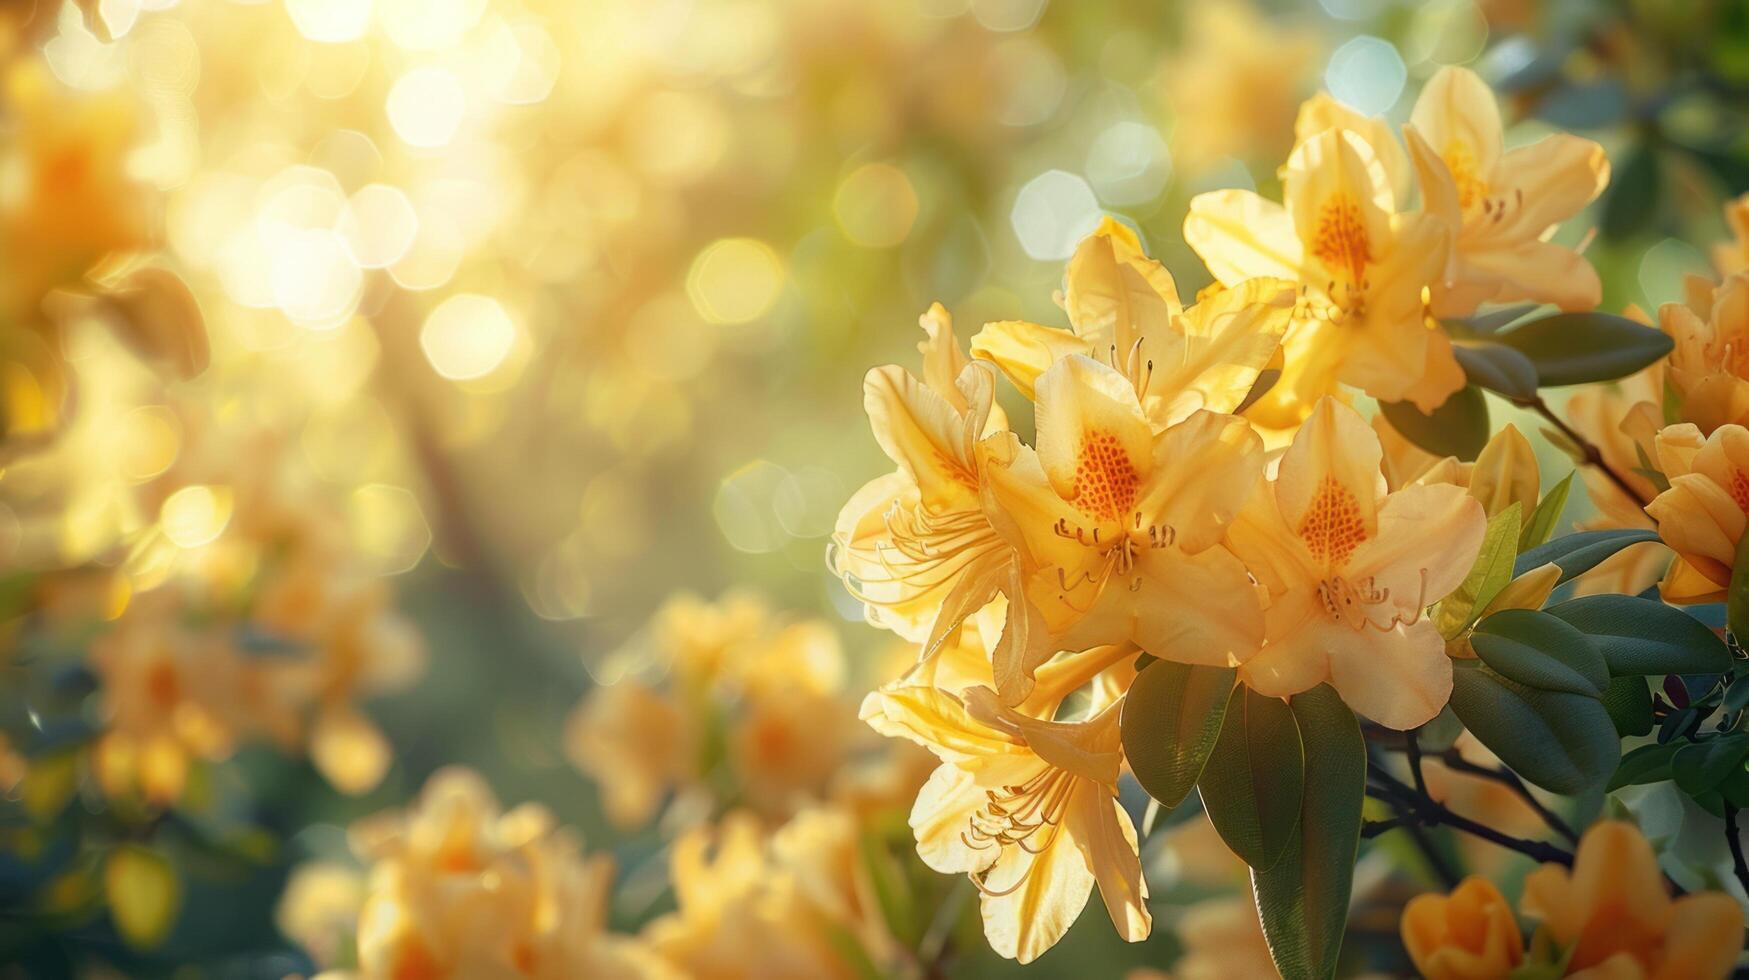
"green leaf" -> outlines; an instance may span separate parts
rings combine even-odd
[[[1476,627],[1470,641],[1479,658],[1501,676],[1533,688],[1600,698],[1609,686],[1609,670],[1602,656],[1581,630],[1545,612],[1523,609],[1506,609],[1484,618]]]
[[[1674,754],[1671,763],[1672,778],[1679,788],[1694,797],[1716,790],[1736,771],[1742,768],[1745,758],[1749,756],[1749,733],[1733,732],[1698,742],[1681,745]]]
[[[1749,808],[1749,769],[1739,767],[1732,772],[1721,786],[1721,791],[1726,802],[1740,810]]]
[[[1503,344],[1484,341],[1463,341],[1454,343],[1453,352],[1469,383],[1485,389],[1495,391],[1514,399],[1528,399],[1534,396],[1538,386],[1538,374],[1536,368],[1524,354]]]
[[[1197,783],[1219,735],[1237,674],[1234,669],[1155,661],[1137,675],[1124,699],[1120,724],[1124,752],[1139,783],[1160,804],[1168,808],[1177,807]]]
[[[1254,895],[1272,958],[1283,977],[1330,978],[1335,974],[1345,927],[1361,828],[1365,784],[1366,750],[1357,718],[1327,684],[1293,696],[1290,706],[1305,743],[1306,768],[1299,820],[1285,854],[1272,868],[1252,871]]]
[[[1563,570],[1557,584],[1565,583],[1591,569],[1624,548],[1642,542],[1659,540],[1656,532],[1644,529],[1610,529],[1572,533],[1560,537],[1520,554],[1514,568],[1515,576],[1553,561]]]
[[[1552,792],[1574,796],[1602,783],[1616,770],[1621,743],[1607,712],[1598,698],[1562,692],[1538,690],[1501,676],[1479,662],[1455,661],[1451,707],[1472,733],[1524,779]]]
[[[117,930],[128,944],[137,948],[151,948],[161,943],[175,924],[181,906],[181,882],[175,870],[161,854],[145,847],[131,844],[114,847],[106,862],[104,872],[105,893],[111,916]]]
[[[1526,522],[1519,540],[1519,550],[1524,551],[1538,547],[1546,543],[1552,535],[1566,506],[1575,470],[1571,472],[1544,495]]]
[[[1279,860],[1295,830],[1306,769],[1300,734],[1292,712],[1284,701],[1259,695],[1240,685],[1231,694],[1220,734],[1197,785],[1206,811],[1228,847],[1254,869],[1271,867]]]
[[[1732,659],[1728,648],[1716,633],[1691,615],[1655,600],[1621,595],[1593,595],[1573,599],[1551,606],[1545,611],[1584,632],[1602,654],[1612,675],[1714,674],[1730,671]]]
[[[1423,413],[1412,404],[1405,402],[1381,402],[1378,406],[1392,427],[1414,444],[1439,456],[1453,456],[1466,461],[1473,461],[1487,442],[1491,432],[1486,400],[1480,388],[1470,385],[1454,394],[1430,415]]]
[[[1654,724],[1652,699],[1650,689],[1644,677],[1636,676],[1617,676],[1612,678],[1602,700],[1619,734],[1624,737],[1642,736],[1650,734]]]
[[[1467,317],[1442,320],[1448,331],[1456,337],[1474,338],[1491,334],[1517,321],[1537,309],[1540,304],[1532,303],[1521,303],[1489,310]]]
[[[1514,560],[1516,556],[1522,504],[1515,502],[1488,520],[1483,541],[1475,562],[1460,587],[1440,603],[1436,616],[1436,624],[1444,638],[1452,639],[1473,623],[1476,618],[1511,580]]]
[[[1671,766],[1673,757],[1678,749],[1685,747],[1686,743],[1654,743],[1633,749],[1624,756],[1607,785],[1606,790],[1612,792],[1623,787],[1668,781],[1672,775]]]
[[[1727,626],[1740,643],[1749,643],[1749,533],[1740,538],[1734,558],[1733,570],[1727,594]]]
[[[1498,341],[1524,354],[1535,367],[1541,387],[1564,386],[1614,380],[1630,375],[1668,355],[1674,345],[1672,339],[1662,332],[1622,316],[1598,312],[1559,313],[1532,321],[1495,336]]]

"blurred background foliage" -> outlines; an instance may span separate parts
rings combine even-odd
[[[409,799],[443,765],[474,767],[507,803],[536,799],[621,866],[610,922],[629,931],[675,903],[660,882],[675,824],[607,797],[566,758],[611,775],[572,716],[580,697],[626,677],[686,688],[672,630],[721,613],[662,606],[672,592],[763,594],[761,627],[815,651],[829,713],[791,721],[812,736],[850,719],[844,754],[857,749],[856,696],[896,661],[822,562],[837,507],[879,462],[857,392],[868,365],[912,361],[918,314],[940,300],[968,333],[989,318],[1059,321],[1050,300],[1073,244],[1109,212],[1134,225],[1188,294],[1209,280],[1178,234],[1191,195],[1229,185],[1275,192],[1300,101],[1322,87],[1356,108],[1402,122],[1422,81],[1443,64],[1471,65],[1502,93],[1516,143],[1559,127],[1602,141],[1614,165],[1612,188],[1562,239],[1588,236],[1609,311],[1679,299],[1682,273],[1749,259],[1717,203],[1749,188],[1749,7],[1733,2],[1471,0],[1136,4],[993,0],[674,0],[580,3],[539,0],[6,0],[0,7],[5,68],[0,173],[1,618],[7,819],[0,863],[0,955],[38,976],[101,968],[138,975],[278,976],[313,964],[273,917],[292,867],[346,855],[346,825]],[[1172,958],[1171,929],[1140,949],[1082,927],[1032,973],[1108,971]],[[920,908],[953,900],[951,884],[916,867],[902,821],[881,831]],[[685,763],[711,811],[759,801],[718,783],[734,747]],[[973,932],[958,967],[1001,973]],[[1148,859],[1166,882],[1183,856],[1155,845]]]

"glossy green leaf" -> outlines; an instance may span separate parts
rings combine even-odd
[[[1365,783],[1366,749],[1357,719],[1327,684],[1292,697],[1291,708],[1304,741],[1306,768],[1300,818],[1284,855],[1270,869],[1252,872],[1254,895],[1271,955],[1282,977],[1327,978],[1335,975],[1346,924],[1353,874],[1360,836]]]
[[[1686,743],[1663,744],[1655,743],[1638,747],[1623,756],[1606,789],[1612,792],[1623,787],[1648,784],[1670,780],[1672,773],[1672,760],[1677,750],[1685,747]]]
[[[1271,867],[1279,860],[1294,833],[1299,813],[1301,792],[1306,775],[1300,734],[1292,712],[1284,701],[1259,695],[1242,686],[1233,689],[1219,736],[1197,786],[1210,820],[1230,849],[1254,869]]]
[[[1487,341],[1466,341],[1453,344],[1453,351],[1470,384],[1517,399],[1527,399],[1534,396],[1538,385],[1538,375],[1535,367],[1527,357],[1512,347]]]
[[[1519,551],[1529,550],[1547,543],[1554,532],[1567,503],[1575,470],[1570,472],[1543,496],[1525,523],[1519,542]]]
[[[1453,456],[1466,461],[1472,461],[1486,444],[1491,433],[1487,403],[1481,389],[1472,385],[1458,391],[1430,415],[1423,413],[1412,404],[1405,402],[1381,402],[1379,408],[1393,428],[1414,444],[1439,456]]]
[[[1671,765],[1672,780],[1685,792],[1694,797],[1717,789],[1737,770],[1742,768],[1745,758],[1749,758],[1749,733],[1734,732],[1679,746],[1672,758]]]
[[[1689,614],[1658,601],[1623,595],[1594,595],[1572,599],[1549,607],[1546,612],[1567,622],[1586,634],[1603,656],[1612,676],[1726,673],[1732,665],[1729,649],[1716,633]]]
[[[1457,590],[1440,602],[1434,621],[1443,636],[1451,640],[1473,623],[1476,618],[1511,580],[1520,529],[1521,503],[1515,502],[1488,520],[1483,541],[1475,561],[1465,579]]]
[[[1609,671],[1604,659],[1583,632],[1557,617],[1536,610],[1508,609],[1490,615],[1477,624],[1470,642],[1481,660],[1502,676],[1535,689],[1568,693],[1597,698],[1603,695],[1609,684]]]
[[[1219,735],[1237,674],[1234,669],[1156,661],[1137,674],[1124,700],[1120,722],[1124,752],[1139,783],[1161,806],[1177,807],[1195,786]]]
[[[1452,709],[1476,737],[1524,779],[1552,792],[1573,796],[1603,783],[1614,772],[1620,757],[1620,741],[1611,719],[1598,698],[1569,693],[1536,689],[1501,676],[1479,662],[1455,661]]]
[[[1624,737],[1644,736],[1650,734],[1654,726],[1653,705],[1650,689],[1645,678],[1638,676],[1617,676],[1612,678],[1602,700],[1605,707],[1618,733]]]
[[[1745,534],[1740,538],[1735,556],[1732,574],[1727,593],[1727,625],[1733,635],[1743,642],[1749,643],[1749,534]]]
[[[1672,338],[1660,331],[1619,315],[1596,312],[1559,313],[1532,321],[1496,335],[1495,340],[1524,354],[1535,367],[1541,387],[1564,386],[1614,380],[1631,375],[1667,355],[1673,347]]]
[[[1468,317],[1446,319],[1441,322],[1454,337],[1476,338],[1491,334],[1521,319],[1537,309],[1539,304],[1533,303],[1520,303],[1480,312]]]
[[[1515,576],[1550,562],[1556,563],[1562,570],[1558,584],[1566,582],[1590,570],[1624,548],[1640,542],[1660,540],[1656,532],[1644,529],[1609,529],[1578,532],[1562,536],[1520,554],[1514,568]]]

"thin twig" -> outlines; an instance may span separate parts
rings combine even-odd
[[[1413,789],[1375,763],[1368,761],[1368,774],[1378,785],[1374,788],[1404,816],[1420,826],[1445,826],[1485,840],[1543,863],[1557,863],[1570,867],[1574,859],[1572,853],[1547,842],[1512,836],[1457,813]]]
[[[1737,820],[1739,809],[1726,803],[1724,821],[1727,840],[1732,857],[1735,875],[1745,891],[1749,893],[1749,861],[1746,860]]]
[[[1578,836],[1569,823],[1540,800],[1516,774],[1507,769],[1479,765],[1465,758],[1454,748],[1440,754],[1439,759],[1447,768],[1499,783],[1512,791],[1531,807],[1550,828],[1570,842],[1577,843]]]
[[[1581,453],[1583,463],[1597,469],[1630,499],[1643,507],[1651,503],[1624,476],[1608,465],[1598,447],[1575,430],[1557,415],[1542,397],[1539,392],[1527,398],[1509,398],[1513,404],[1532,410],[1549,423]]]

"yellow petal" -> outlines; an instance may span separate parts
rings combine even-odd
[[[977,782],[974,774],[949,763],[938,767],[918,793],[908,819],[915,835],[919,857],[932,869],[942,873],[978,872],[987,869],[997,858],[999,851],[996,847],[973,848],[965,835],[973,815],[987,802],[986,789]]]
[[[1488,300],[1495,302],[1529,301],[1553,304],[1567,311],[1594,310],[1601,300],[1601,282],[1595,270],[1587,260],[1571,248],[1536,239],[1531,239],[1484,250],[1467,248],[1461,242],[1455,279],[1461,284],[1473,284],[1486,291]]]
[[[1463,582],[1479,550],[1488,522],[1480,504],[1461,488],[1447,484],[1412,486],[1389,495],[1378,510],[1377,533],[1356,548],[1345,569],[1351,581],[1370,579],[1400,619],[1417,619],[1422,609],[1451,593]]]
[[[1343,130],[1327,130],[1297,145],[1286,165],[1284,181],[1286,204],[1309,265],[1314,259],[1320,268],[1307,268],[1303,274],[1320,283],[1331,279],[1357,284],[1367,277],[1370,265],[1380,257],[1391,239],[1392,192],[1382,166],[1370,146],[1356,134]]]
[[[1153,331],[1144,339],[1143,350],[1148,381],[1141,401],[1155,427],[1165,427],[1200,409],[1227,413],[1238,407],[1250,393],[1260,373],[1279,352],[1281,340],[1290,323],[1294,301],[1294,284],[1286,280],[1261,278],[1249,280],[1205,298],[1176,320],[1171,329]]]
[[[1411,115],[1411,122],[1433,148],[1448,163],[1461,187],[1469,172],[1469,178],[1489,184],[1494,181],[1502,154],[1503,132],[1497,102],[1491,89],[1472,70],[1448,65],[1438,70],[1422,89]]]
[[[1674,903],[1664,937],[1664,956],[1653,975],[1658,980],[1681,980],[1687,978],[1725,977],[1731,973],[1743,946],[1744,915],[1741,906],[1731,896],[1718,892],[1685,895]]]
[[[1724,488],[1697,472],[1674,477],[1670,486],[1647,506],[1647,512],[1657,521],[1660,537],[1675,551],[1720,586],[1728,585],[1737,547],[1745,528],[1745,513]]]
[[[1129,816],[1115,797],[1096,784],[1079,780],[1065,816],[1065,828],[1081,851],[1088,866],[1092,868],[1103,900],[1120,937],[1129,943],[1146,939],[1151,930],[1151,915],[1147,906],[1148,890],[1139,861],[1137,835]]]
[[[1471,474],[1470,494],[1481,502],[1487,515],[1492,517],[1502,512],[1514,502],[1521,504],[1523,518],[1527,520],[1539,499],[1540,476],[1535,453],[1528,440],[1509,422],[1494,434],[1477,457]]]
[[[357,795],[373,789],[382,779],[392,761],[392,749],[377,725],[349,706],[339,706],[325,710],[319,715],[311,735],[311,758],[317,769],[336,788],[349,795]]]
[[[883,735],[906,738],[929,749],[945,762],[973,763],[981,758],[1024,750],[1016,740],[973,718],[958,698],[941,691],[925,687],[902,686],[884,688],[867,695],[860,715],[870,726]]]
[[[994,363],[1022,394],[1031,399],[1036,397],[1034,390],[1038,377],[1059,360],[1071,354],[1092,352],[1092,348],[1086,341],[1067,331],[1023,321],[998,321],[986,324],[971,340],[971,350],[974,356]]]
[[[1128,521],[1153,464],[1153,434],[1130,383],[1110,367],[1080,355],[1072,355],[1055,364],[1038,380],[1037,449],[1039,462],[1058,496],[1076,506],[1089,520],[1107,523]]]
[[[1200,411],[1160,434],[1153,448],[1153,472],[1137,505],[1143,525],[1158,524],[1172,529],[1172,543],[1184,551],[1198,552],[1218,541],[1263,475],[1263,448],[1261,440],[1242,418]]]
[[[1386,491],[1381,470],[1382,450],[1375,434],[1356,411],[1330,397],[1321,400],[1280,461],[1275,487],[1276,500],[1285,523],[1309,542],[1314,556],[1324,560],[1347,557],[1363,538],[1376,534],[1378,500]]]
[[[1036,856],[1020,848],[1009,848],[985,879],[986,892],[980,903],[986,937],[995,953],[1028,964],[1052,947],[1080,915],[1090,895],[1095,880],[1084,857],[1065,833],[1057,832]]]
[[[1330,621],[1321,603],[1309,589],[1301,588],[1275,598],[1266,613],[1268,641],[1260,651],[1239,667],[1240,680],[1258,693],[1273,697],[1287,697],[1315,687],[1330,678],[1329,648],[1348,641],[1351,631]]]
[[[1405,731],[1425,723],[1438,715],[1450,698],[1452,686],[1452,664],[1446,654],[1444,641],[1430,620],[1424,620],[1383,633],[1369,627],[1351,633],[1348,642],[1334,644],[1329,648],[1330,682],[1351,708],[1381,725]]]
[[[1429,980],[1496,980],[1509,974],[1523,959],[1523,938],[1509,906],[1497,888],[1485,878],[1474,875],[1463,880],[1449,896],[1426,894],[1414,897],[1404,908],[1399,928],[1404,944],[1421,975]]]
[[[945,399],[899,367],[887,366],[871,370],[865,378],[864,406],[877,440],[886,454],[912,477],[921,492],[923,505],[936,513],[976,505],[977,478],[972,460],[966,458],[965,420]]]
[[[1577,214],[1600,195],[1609,182],[1610,166],[1602,147],[1592,141],[1568,134],[1555,134],[1528,146],[1513,149],[1504,155],[1498,172],[1496,196],[1507,202],[1506,217],[1491,228],[1484,226],[1490,240],[1523,240],[1541,237],[1549,228]]]
[[[1191,555],[1172,547],[1146,551],[1136,560],[1134,590],[1125,594],[1116,582],[1106,592],[1117,594],[1133,615],[1132,639],[1156,657],[1185,663],[1229,666],[1246,661],[1263,642],[1260,601],[1241,564],[1226,548],[1217,545]]]
[[[1261,275],[1298,282],[1303,258],[1302,248],[1287,209],[1248,190],[1230,189],[1200,194],[1191,200],[1184,226],[1184,238],[1216,278],[1229,287]]]
[[[1145,255],[1129,229],[1107,216],[1098,229],[1079,244],[1066,269],[1064,304],[1075,334],[1089,344],[1095,357],[1124,356],[1141,335],[1152,330],[1165,329],[1182,310],[1173,278],[1163,266]]]
[[[1327,129],[1336,128],[1346,129],[1362,138],[1374,152],[1381,164],[1393,195],[1395,208],[1406,205],[1411,183],[1409,162],[1402,147],[1397,141],[1388,122],[1380,116],[1366,116],[1346,106],[1326,92],[1319,92],[1301,105],[1294,125],[1295,144],[1305,141]]]

